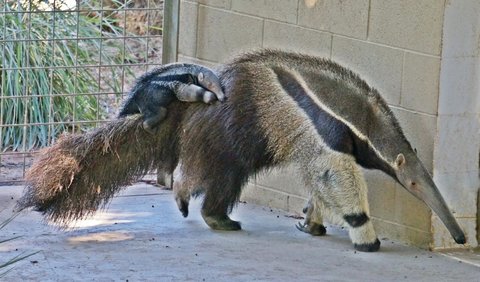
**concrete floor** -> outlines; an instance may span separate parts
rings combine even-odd
[[[0,280],[13,281],[329,281],[480,281],[480,267],[453,258],[408,246],[383,238],[380,253],[362,253],[354,251],[345,230],[327,226],[328,237],[313,237],[296,230],[293,225],[300,220],[289,217],[283,212],[249,204],[240,204],[231,217],[242,221],[243,231],[235,232],[221,232],[210,230],[204,223],[199,214],[199,200],[192,203],[190,218],[184,219],[177,210],[170,192],[149,185],[139,184],[127,189],[123,194],[115,198],[107,211],[96,214],[93,218],[77,223],[74,231],[59,231],[43,222],[41,216],[35,212],[25,212],[1,230],[0,240],[21,234],[21,238],[0,245],[0,263],[23,252],[41,251],[35,255],[18,263]],[[21,193],[22,187],[0,187],[0,220],[5,219]]]

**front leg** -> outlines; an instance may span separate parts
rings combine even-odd
[[[378,251],[380,244],[369,215],[369,207],[367,197],[367,186],[361,171],[353,158],[349,156],[343,155],[332,161],[328,169],[323,176],[318,178],[319,184],[319,192],[325,202],[335,215],[342,219],[344,223],[349,226],[349,234],[355,249],[359,251],[368,252],[373,252]]]
[[[315,197],[313,194],[309,199],[307,204],[303,211],[306,214],[304,223],[298,223],[296,226],[297,229],[303,232],[308,233],[314,236],[322,236],[326,234],[326,229],[323,223],[323,218],[322,214],[323,206],[319,197]]]
[[[168,103],[174,100],[174,98],[184,102],[203,102],[207,104],[210,104],[217,100],[217,96],[213,93],[191,82],[184,77],[186,75],[179,75],[177,76],[170,76],[168,81],[154,81],[155,87],[159,93],[167,93],[168,99]],[[167,106],[167,99],[163,97],[162,104],[156,106]]]
[[[197,85],[193,84],[187,84],[179,82],[173,82],[171,88],[171,89],[175,94],[177,99],[181,101],[188,102],[203,102],[207,104],[210,104],[217,100],[217,98],[215,94]]]

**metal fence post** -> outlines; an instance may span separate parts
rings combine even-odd
[[[164,3],[163,33],[162,56],[162,62],[163,64],[175,62],[177,61],[178,49],[179,19],[180,11],[180,0],[166,0]]]

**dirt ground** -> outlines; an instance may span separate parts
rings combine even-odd
[[[346,230],[327,225],[327,236],[315,237],[296,230],[294,226],[299,220],[284,212],[247,203],[240,203],[233,213],[231,218],[242,221],[242,231],[228,232],[215,231],[208,228],[200,216],[201,200],[192,201],[189,218],[184,219],[177,209],[172,193],[149,185],[141,184],[129,187],[112,201],[108,209],[73,225],[75,229],[62,231],[43,223],[40,213],[27,210],[2,229],[0,240],[16,236],[22,237],[0,245],[0,263],[19,254],[38,253],[18,263],[1,281],[323,281],[477,281],[480,273],[480,260],[472,261],[454,258],[404,245],[386,238],[381,238],[382,248],[376,253],[365,253],[354,251]],[[23,190],[22,186],[0,187],[0,206],[7,208],[0,212],[0,222],[11,214],[11,209]]]

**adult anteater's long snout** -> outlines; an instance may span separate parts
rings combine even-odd
[[[424,194],[423,199],[426,204],[436,213],[449,231],[456,243],[461,244],[466,244],[466,239],[464,233],[461,229],[457,221],[451,212],[446,203],[435,184],[426,170],[422,173],[426,174],[418,184],[414,183],[423,194]]]
[[[406,159],[402,154],[397,157],[397,178],[401,185],[418,198],[426,203],[438,216],[449,231],[456,243],[461,244],[465,244],[466,240],[465,236],[457,221],[449,209],[444,199],[429,173],[415,154],[409,154]]]

